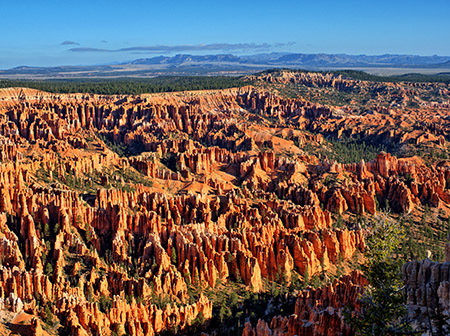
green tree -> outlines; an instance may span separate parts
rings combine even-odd
[[[226,317],[227,315],[227,309],[225,305],[225,302],[222,302],[220,307],[219,314],[219,321],[222,323]]]
[[[53,268],[50,262],[48,262],[45,267],[45,274],[50,277],[51,275],[52,277],[53,272]]]
[[[371,231],[367,239],[368,250],[365,254],[367,261],[362,267],[363,272],[369,283],[360,299],[361,309],[353,316],[348,309],[345,315],[346,320],[356,331],[357,335],[372,336],[395,335],[415,335],[408,321],[404,295],[402,291],[401,268],[402,260],[398,257],[400,244],[405,238],[404,230],[398,222],[390,219],[387,213],[383,213],[374,218],[371,227]]]
[[[309,284],[310,280],[309,269],[308,264],[305,269],[304,276],[304,281],[303,279],[304,285],[306,288]]]
[[[51,325],[51,324],[53,320],[53,315],[51,310],[50,303],[47,303],[44,309],[44,321],[47,325]]]
[[[230,305],[231,307],[235,307],[237,304],[239,300],[237,293],[234,291],[233,291],[230,296]]]
[[[172,247],[171,250],[171,262],[176,265],[177,263],[177,255],[176,251],[174,247]]]
[[[103,313],[107,314],[112,307],[112,299],[109,297],[102,295],[101,295],[98,302],[99,306],[99,308]]]
[[[47,237],[47,240],[50,236],[50,230],[49,225],[50,224],[46,223],[44,225],[44,235],[46,239]]]

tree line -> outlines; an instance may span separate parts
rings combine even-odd
[[[137,94],[150,93],[171,92],[193,90],[203,90],[222,89],[234,87],[241,87],[250,83],[243,81],[242,77],[218,76],[159,76],[161,77],[147,78],[93,79],[47,80],[0,80],[0,88],[22,87],[40,90],[53,93],[89,93],[110,95],[119,94]]]

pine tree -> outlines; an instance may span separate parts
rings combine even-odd
[[[354,315],[349,310],[345,314],[346,321],[356,330],[356,335],[373,336],[410,335],[414,334],[408,320],[404,296],[402,291],[401,268],[402,262],[398,255],[400,243],[405,239],[404,231],[398,222],[389,219],[388,214],[384,213],[375,218],[371,226],[371,233],[367,239],[368,250],[365,255],[367,262],[361,267],[369,283],[360,301],[362,309]]]
[[[176,251],[174,247],[172,247],[171,250],[171,260],[172,264],[175,264],[176,266],[177,262],[177,256]]]
[[[304,281],[303,279],[304,285],[306,288],[309,284],[310,280],[309,269],[308,264],[305,269],[304,276]]]

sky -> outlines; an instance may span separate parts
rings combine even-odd
[[[48,0],[23,0],[19,1],[2,1],[0,27],[0,70],[20,66],[45,66],[105,64],[161,55],[190,54],[224,54],[245,55],[270,52],[333,53],[378,55],[383,54],[405,54],[450,56],[450,0],[358,0],[301,0],[217,1],[213,0],[155,1],[78,0],[74,1]]]

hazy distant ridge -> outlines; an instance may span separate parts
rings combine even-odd
[[[194,63],[212,62],[216,63],[229,62],[244,64],[268,64],[276,66],[288,65],[311,66],[323,67],[324,66],[422,66],[442,64],[450,62],[450,56],[428,56],[406,55],[389,55],[391,54],[373,56],[365,55],[325,54],[280,53],[269,53],[246,56],[235,56],[230,54],[208,55],[178,55],[170,57],[160,56],[149,58],[138,59],[124,64],[139,64],[143,65],[166,64],[174,64],[178,65],[189,62]]]
[[[231,75],[248,74],[271,68],[324,69],[401,68],[414,69],[410,72],[415,72],[415,69],[441,69],[446,72],[450,67],[450,56],[435,56],[399,55],[374,55],[318,54],[286,53],[275,52],[270,53],[242,56],[238,56],[230,54],[200,55],[179,54],[174,56],[160,56],[136,59],[128,62],[118,62],[102,65],[98,65],[43,67],[35,67],[23,66],[5,70],[0,70],[0,78],[22,78],[26,79],[55,78],[124,77],[151,77],[163,75]]]

